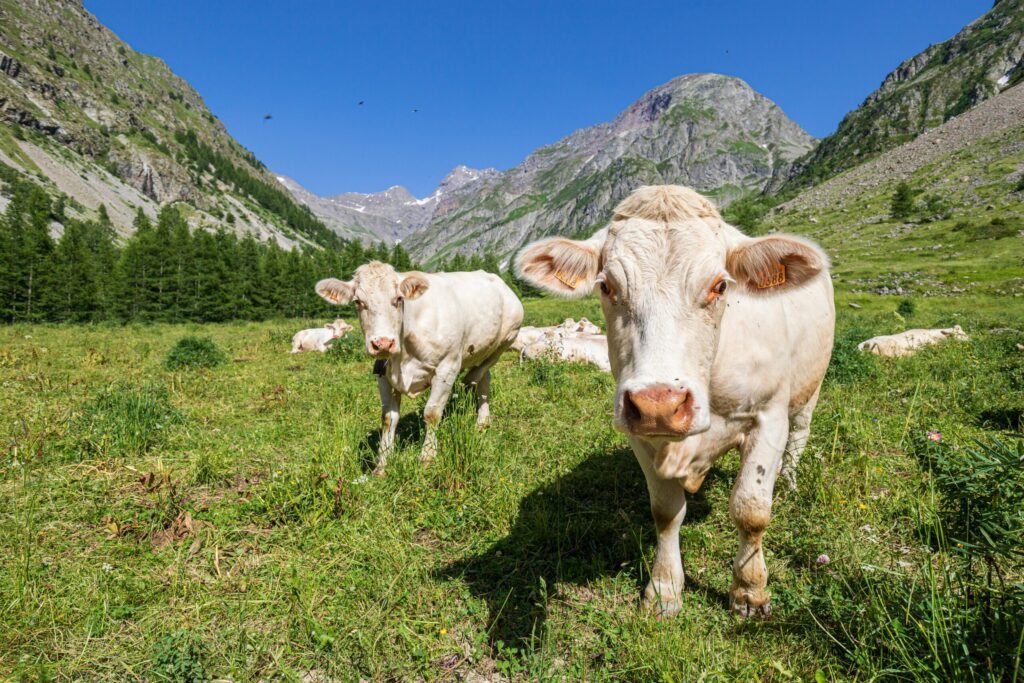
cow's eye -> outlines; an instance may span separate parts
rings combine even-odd
[[[404,298],[400,295],[396,295],[392,301],[392,305],[397,307],[398,306],[402,303],[403,299]]]
[[[360,299],[357,298],[353,299],[353,303],[357,310],[362,310],[365,306],[363,302]]]
[[[707,294],[707,305],[715,301],[724,295],[728,286],[728,282],[724,276],[720,276],[712,285]]]

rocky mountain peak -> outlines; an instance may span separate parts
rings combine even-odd
[[[614,205],[640,184],[684,183],[712,195],[721,205],[749,191],[761,191],[777,167],[788,164],[812,148],[814,139],[793,122],[772,102],[756,92],[740,79],[716,74],[687,74],[649,90],[611,121],[578,130],[559,141],[535,150],[519,165],[501,173],[486,175],[441,198],[428,223],[404,241],[415,256],[428,262],[448,259],[456,249],[467,254],[489,249],[504,257],[530,239],[550,234],[587,234],[606,221]]]

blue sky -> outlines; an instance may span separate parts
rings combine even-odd
[[[862,0],[853,3],[828,0],[690,0],[670,3],[581,1],[365,2],[226,0],[84,0],[87,8],[135,49],[158,56],[195,87],[233,135],[275,171],[292,176],[314,192],[377,191],[399,183],[425,197],[454,165],[512,167],[531,151],[582,127],[609,120],[649,89],[684,73],[714,72],[737,76],[771,99],[814,136],[824,136],[904,59],[950,36],[991,7],[993,0]]]

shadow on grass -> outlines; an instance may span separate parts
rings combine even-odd
[[[584,585],[605,576],[612,576],[642,564],[645,548],[650,548],[655,541],[647,491],[642,472],[629,448],[593,453],[569,473],[533,491],[521,501],[518,515],[511,532],[480,555],[461,560],[441,569],[439,575],[445,579],[462,578],[473,593],[489,602],[489,632],[492,640],[531,648],[533,638],[542,635],[549,602],[560,584]],[[709,506],[700,494],[690,497],[687,523],[698,523],[708,514]],[[708,600],[726,605],[726,594],[688,580],[688,588],[707,596]],[[637,574],[637,601],[647,576],[645,571]]]

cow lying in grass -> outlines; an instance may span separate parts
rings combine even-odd
[[[382,432],[375,474],[383,474],[387,459],[393,448],[402,394],[414,397],[429,387],[430,393],[425,409],[426,434],[420,460],[427,463],[435,457],[437,449],[437,427],[459,372],[466,370],[463,382],[474,389],[477,402],[477,423],[481,428],[489,423],[490,369],[515,339],[523,317],[522,304],[513,292],[498,276],[481,271],[426,274],[419,272],[397,273],[391,265],[372,261],[358,268],[350,282],[329,278],[316,283],[316,292],[331,304],[355,303],[369,355],[379,360],[378,384],[382,403]]]
[[[528,345],[520,351],[520,361],[527,359],[543,359],[555,361],[578,362],[592,364],[606,372],[611,371],[608,355],[608,344],[606,335],[594,334],[584,334],[568,336],[563,336],[553,332],[549,332],[538,340]]]
[[[804,446],[833,344],[835,313],[827,257],[817,246],[800,238],[778,235],[750,239],[723,221],[712,203],[687,187],[659,186],[640,188],[616,208],[610,225],[583,242],[558,237],[541,240],[523,250],[516,261],[519,275],[531,283],[565,297],[583,297],[599,287],[607,328],[611,368],[617,383],[613,424],[626,434],[645,475],[659,542],[644,598],[663,617],[679,612],[684,578],[679,547],[679,529],[686,510],[686,493],[697,492],[714,460],[735,447],[741,451],[741,465],[730,499],[730,516],[739,534],[739,549],[734,562],[730,602],[732,611],[745,617],[771,613],[762,541],[771,513],[774,485],[779,472],[793,486],[798,457]]]
[[[522,352],[525,348],[546,338],[557,337],[561,338],[585,335],[598,335],[602,332],[599,327],[583,316],[578,322],[571,318],[567,318],[559,325],[545,327],[525,326],[521,327],[515,341],[510,348],[515,351]]]
[[[941,329],[914,329],[892,335],[886,335],[874,337],[859,344],[857,349],[885,357],[902,357],[912,355],[925,346],[934,345],[950,338],[969,342],[969,338],[958,324],[951,328]]]
[[[338,319],[320,328],[312,328],[299,331],[293,336],[291,354],[307,351],[325,352],[334,340],[342,337],[354,328],[343,319]]]

